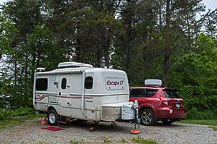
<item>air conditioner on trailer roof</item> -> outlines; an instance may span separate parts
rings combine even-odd
[[[59,63],[58,68],[70,68],[83,67],[94,67],[92,65],[83,63],[73,62],[61,62],[63,63]]]

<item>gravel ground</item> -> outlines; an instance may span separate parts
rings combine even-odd
[[[41,119],[27,121],[26,122],[18,126],[8,129],[0,130],[0,144],[16,144],[20,143],[25,144],[59,144],[69,144],[77,141],[87,143],[115,143],[131,143],[132,138],[142,137],[145,139],[149,139],[156,140],[158,143],[163,144],[217,144],[217,131],[212,130],[209,126],[200,125],[184,124],[175,123],[171,125],[164,125],[161,123],[159,123],[154,126],[140,126],[141,133],[138,135],[133,135],[129,133],[133,126],[132,124],[124,122],[118,122],[116,127],[111,127],[109,123],[99,123],[95,128],[95,132],[89,132],[89,128],[95,125],[89,124],[75,122],[69,125],[60,125],[56,127],[65,129],[60,131],[52,131],[41,129],[43,127],[47,127],[47,124],[43,125],[39,123]]]

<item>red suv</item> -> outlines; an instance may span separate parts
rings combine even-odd
[[[139,105],[139,116],[142,124],[145,125],[154,125],[157,121],[161,120],[162,122],[166,124],[170,124],[174,122],[179,120],[184,119],[185,115],[186,115],[187,111],[184,107],[184,100],[181,98],[179,96],[176,89],[157,87],[151,86],[153,87],[147,86],[149,87],[130,87],[130,101],[134,101],[137,100]]]

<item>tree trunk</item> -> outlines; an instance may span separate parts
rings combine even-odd
[[[106,42],[105,45],[106,43],[105,48],[105,65],[108,69],[109,67],[109,62],[110,60],[109,55],[110,53],[109,52],[111,40],[111,31],[109,27],[106,38]]]
[[[80,36],[81,30],[80,32],[81,26],[80,22],[78,22],[77,25],[77,32],[78,34],[76,38],[76,53],[75,51],[76,55],[76,61],[79,62],[84,62],[84,60],[83,56],[84,56],[81,46],[81,40]]]
[[[16,57],[16,53],[15,51],[15,55],[14,66],[14,84],[16,88],[17,86],[17,62]]]
[[[164,78],[163,76],[164,87],[167,87],[168,85],[169,71],[169,67],[170,69],[169,65],[170,67],[169,62],[170,57],[169,54],[169,50],[167,46],[165,50],[164,61]]]
[[[170,38],[169,40],[169,35],[165,33],[166,35],[165,39],[166,43],[166,45],[164,57],[164,74],[163,72],[164,76],[163,77],[164,87],[167,87],[168,86],[169,70],[170,66],[169,68],[170,65],[169,64],[170,57],[169,52],[170,47],[169,42]],[[167,0],[166,3],[166,31],[167,33],[170,29],[170,18],[171,14],[170,5],[170,0]]]
[[[26,60],[25,65],[25,72],[24,85],[24,100],[25,106],[28,106],[28,66],[27,62],[28,58],[26,55],[26,59],[25,62]]]
[[[131,39],[132,35],[132,22],[133,24],[132,14],[128,14],[130,15],[127,17],[127,24],[126,22],[127,26],[127,40],[126,45],[127,43],[126,48],[126,52],[127,56],[126,63],[126,72],[128,73],[129,77],[130,80],[130,71],[131,55],[131,43],[132,37]],[[127,0],[128,4],[128,8],[129,12],[132,12],[131,1],[132,0]]]

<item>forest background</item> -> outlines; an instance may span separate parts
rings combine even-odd
[[[127,74],[131,86],[143,86],[145,78],[163,79],[163,85],[168,87],[177,88],[181,97],[185,99],[185,105],[188,110],[187,118],[196,119],[216,119],[217,113],[217,9],[205,13],[198,18],[195,16],[206,10],[201,0],[122,0],[28,0],[12,0],[1,5],[0,20],[0,111],[0,119],[5,118],[7,114],[3,114],[7,110],[23,109],[25,107],[32,107],[32,98],[33,80],[34,72],[37,67],[43,67],[47,70],[56,69],[58,62],[73,61],[91,64],[96,67],[111,68],[124,70]]]

